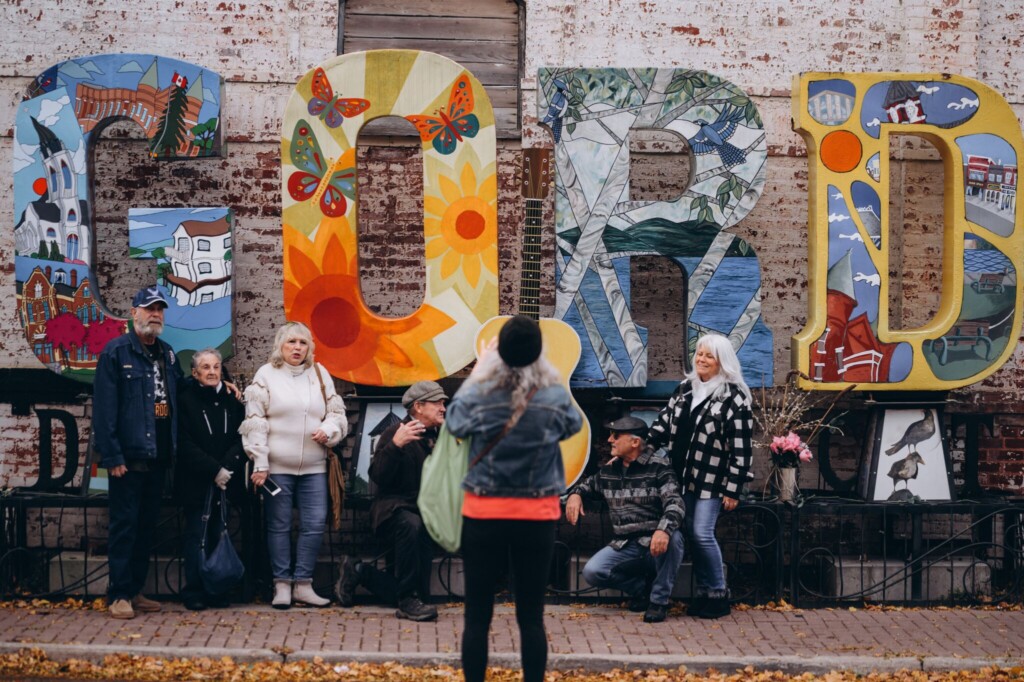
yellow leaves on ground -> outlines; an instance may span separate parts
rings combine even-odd
[[[62,601],[53,601],[45,599],[27,599],[0,600],[0,608],[9,609],[53,609],[106,611],[106,601],[102,598],[96,598],[87,602],[82,599],[74,598],[68,598]]]
[[[18,677],[161,681],[168,680],[222,680],[230,682],[315,682],[321,680],[348,680],[364,682],[462,681],[461,671],[445,666],[413,667],[392,662],[368,664],[360,663],[332,663],[316,657],[312,661],[237,663],[230,658],[163,659],[147,656],[115,655],[105,657],[102,665],[76,659],[51,661],[41,649],[25,649],[17,653],[0,655],[0,678]],[[1024,668],[986,668],[979,670],[948,672],[903,671],[860,675],[845,672],[793,675],[776,671],[760,671],[749,667],[733,672],[708,671],[705,675],[683,669],[616,670],[600,673],[576,671],[552,671],[547,673],[546,682],[783,682],[791,680],[799,682],[1007,682],[1024,681]],[[521,671],[492,668],[487,678],[495,682],[513,682],[521,679]]]

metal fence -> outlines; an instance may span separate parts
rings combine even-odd
[[[867,603],[916,604],[974,604],[998,601],[1020,603],[1024,597],[1024,502],[998,499],[949,503],[870,503],[833,497],[813,497],[799,506],[749,498],[734,512],[721,515],[718,531],[733,600],[754,604],[785,599],[798,606],[852,605]],[[0,593],[5,598],[59,598],[71,596],[102,597],[106,580],[106,498],[14,491],[0,496]],[[561,521],[549,585],[550,600],[621,599],[617,592],[594,590],[581,578],[585,560],[611,538],[606,513],[588,513],[577,527]],[[322,594],[332,593],[341,555],[354,555],[386,568],[389,553],[370,533],[366,500],[353,499],[346,510],[341,528],[327,532],[314,582]],[[271,583],[266,555],[260,499],[253,497],[232,508],[231,532],[249,571],[234,597],[243,602],[267,594]],[[180,511],[169,501],[160,517],[147,593],[174,596],[181,582],[180,539],[183,525]],[[439,552],[435,559],[433,598],[460,599],[462,581],[460,557]],[[674,593],[683,599],[692,592],[692,572],[686,560]]]

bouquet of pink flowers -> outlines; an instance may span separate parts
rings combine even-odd
[[[809,448],[795,432],[789,431],[785,437],[779,436],[773,437],[769,448],[772,454],[772,460],[776,467],[798,467],[801,462],[809,462],[812,458],[812,454]]]

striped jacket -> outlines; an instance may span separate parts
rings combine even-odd
[[[584,499],[604,499],[608,507],[614,538],[610,545],[620,550],[629,540],[636,539],[641,546],[648,547],[654,530],[662,530],[669,534],[681,527],[684,513],[678,482],[669,461],[662,451],[657,453],[648,447],[627,467],[616,457],[574,487],[571,494],[578,494]]]
[[[673,467],[678,474],[682,493],[693,492],[701,499],[724,497],[738,499],[743,486],[754,477],[751,472],[753,419],[750,400],[733,384],[727,384],[723,395],[715,395],[707,399],[693,415],[692,430],[687,428],[689,424],[692,389],[689,381],[683,381],[653,423],[648,434],[648,445],[666,448],[671,454]]]

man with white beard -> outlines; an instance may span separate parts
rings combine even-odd
[[[93,444],[109,477],[109,527],[108,550],[109,574],[108,602],[111,618],[133,619],[136,612],[160,611],[160,604],[140,594],[147,576],[151,544],[158,518],[166,474],[174,464],[177,435],[177,390],[183,376],[173,348],[158,338],[163,330],[167,301],[156,285],[139,290],[133,298],[131,312],[132,330],[106,344],[99,358],[94,385],[93,416]]]

